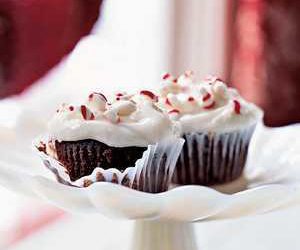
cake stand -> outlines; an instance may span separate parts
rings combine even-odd
[[[9,147],[8,142],[0,146],[3,156],[0,161],[0,184],[14,191],[33,197],[41,198],[59,207],[71,212],[88,213],[100,213],[115,219],[128,219],[136,221],[130,249],[139,250],[158,250],[162,249],[169,250],[197,249],[196,240],[194,234],[193,223],[210,220],[219,220],[264,213],[289,205],[298,204],[300,200],[300,140],[294,140],[300,137],[300,125],[291,126],[273,129],[266,128],[261,125],[257,130],[251,143],[247,165],[244,175],[238,180],[230,184],[215,187],[193,186],[187,186],[175,187],[167,192],[156,194],[145,193],[129,189],[119,185],[108,183],[96,183],[86,188],[76,188],[57,183],[48,172],[41,173],[41,163],[30,168],[23,167],[21,163],[25,159],[24,152],[18,151],[18,147],[14,149],[14,155],[20,162],[12,164],[9,158],[13,146]],[[32,164],[37,164],[37,161],[32,161]],[[27,160],[25,165],[30,165]]]

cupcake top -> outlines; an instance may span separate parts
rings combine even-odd
[[[86,139],[93,139],[114,147],[122,147],[135,146],[146,147],[151,144],[155,144],[162,139],[178,135],[177,129],[167,115],[160,109],[156,105],[158,97],[150,91],[144,90],[135,95],[129,95],[125,93],[117,93],[108,100],[102,93],[91,93],[85,104],[77,106],[64,104],[58,109],[56,114],[48,125],[50,139],[61,141],[74,141]]]
[[[201,81],[195,81],[192,71],[187,71],[177,79],[168,74],[163,75],[162,87],[160,91],[159,105],[162,109],[167,111],[172,119],[178,121],[181,125],[182,133],[207,131],[218,132],[228,132],[241,129],[256,123],[262,116],[262,111],[255,105],[244,100],[235,89],[228,87],[223,81],[216,77],[210,76]]]

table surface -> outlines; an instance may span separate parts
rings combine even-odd
[[[204,222],[195,224],[197,238],[199,249],[230,250],[240,250],[242,245],[244,250],[252,249],[261,250],[271,249],[273,250],[290,249],[299,249],[299,244],[300,206],[295,206],[279,211],[262,215],[254,216],[231,220]],[[11,250],[40,249],[46,250],[61,249],[97,249],[101,250],[126,249],[130,242],[131,231],[133,228],[133,222],[124,220],[112,220],[99,215],[72,215],[68,214],[62,219],[39,231],[9,249]]]

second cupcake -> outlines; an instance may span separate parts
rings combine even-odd
[[[262,118],[262,111],[255,105],[245,101],[238,93],[235,89],[227,87],[226,84],[216,77],[209,77],[203,81],[199,82],[194,81],[192,72],[187,72],[177,79],[168,74],[164,76],[163,86],[161,90],[160,105],[165,111],[166,109],[172,119],[178,121],[181,125],[181,133],[185,141],[182,152],[177,163],[175,174],[173,180],[177,184],[192,184],[209,185],[220,184],[234,180],[241,175],[247,159],[248,147],[250,140],[256,125]]]

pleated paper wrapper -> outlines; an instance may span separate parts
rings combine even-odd
[[[66,169],[58,160],[42,151],[38,149],[41,142],[45,144],[47,143],[47,136],[38,138],[34,143],[34,148],[38,153],[46,167],[53,172],[58,182],[68,185],[78,187],[87,187],[96,182],[109,182],[125,186],[140,191],[152,193],[157,193],[167,191],[170,186],[176,165],[177,160],[184,144],[184,140],[179,138],[175,138],[164,140],[153,145],[149,145],[141,158],[137,160],[134,166],[127,168],[123,171],[113,168],[105,169],[99,168],[95,168],[92,174],[83,177],[75,181],[71,181]]]

